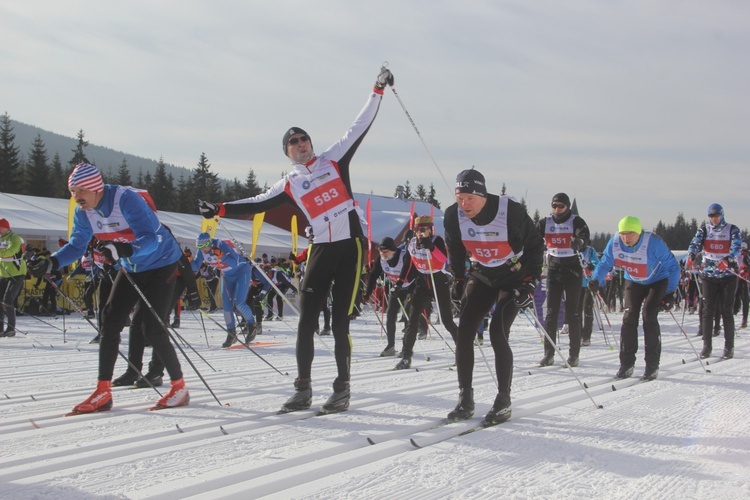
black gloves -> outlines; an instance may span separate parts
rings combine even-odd
[[[415,245],[419,248],[426,249],[432,251],[434,248],[433,240],[431,236],[426,236],[417,240],[417,245]]]
[[[49,273],[53,272],[58,269],[59,263],[55,256],[48,257],[42,256],[34,260],[28,262],[28,268],[33,277],[40,278]]]
[[[533,297],[533,293],[535,289],[536,285],[533,281],[523,283],[518,289],[517,288],[514,292],[515,297],[514,300],[515,305],[520,309],[524,309],[532,307],[534,303]]]
[[[384,67],[382,67],[380,72],[376,79],[375,86],[378,89],[383,89],[387,85],[393,86],[394,82],[394,78],[392,74],[389,70]]]
[[[403,286],[403,280],[399,279],[395,282],[394,286],[396,291],[400,290]]]
[[[674,291],[665,294],[662,299],[661,304],[662,308],[666,311],[670,311],[674,307],[675,301],[675,295]]]
[[[585,249],[586,245],[583,239],[581,238],[573,238],[571,241],[571,249],[572,249],[577,252],[581,252]]]
[[[598,293],[599,289],[599,284],[598,280],[594,279],[595,280],[591,280],[588,284],[588,288],[592,291],[591,292],[595,294]]]
[[[133,253],[133,247],[128,243],[109,241],[101,241],[97,243],[95,249],[103,255],[108,263],[115,264],[122,258],[130,257]]]
[[[451,299],[455,302],[460,302],[463,295],[465,282],[463,278],[455,280],[451,287],[450,293]]]
[[[218,215],[222,215],[222,205],[215,203],[199,200],[198,201],[198,205],[199,211],[202,216],[207,219],[211,219]]]
[[[290,260],[296,263],[297,262],[297,258],[295,254],[295,253],[290,251],[288,258]]]

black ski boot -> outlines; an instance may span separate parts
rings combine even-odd
[[[135,372],[132,368],[129,367],[124,374],[117,378],[112,381],[111,386],[115,387],[120,386],[132,386],[136,381],[139,377],[139,373]]]
[[[5,337],[15,337],[16,333],[16,331],[14,327],[8,327],[5,331],[0,334],[0,336]]]
[[[224,343],[222,345],[223,348],[228,348],[232,346],[234,344],[238,342],[236,331],[234,328],[232,328],[227,330],[228,334],[226,339]]]
[[[647,364],[645,371],[641,379],[644,381],[652,381],[657,379],[659,371],[658,365],[651,365]]]
[[[700,354],[700,359],[705,359],[710,357],[712,352],[712,345],[709,343],[705,343],[704,341],[704,344]]]
[[[396,354],[395,346],[388,346],[380,353],[380,357],[386,357],[395,356]]]
[[[97,334],[94,338],[89,341],[89,344],[99,344],[100,338],[100,334]]]
[[[170,325],[171,328],[180,328],[180,318],[179,316],[175,316],[171,324]]]
[[[411,356],[405,355],[404,355],[401,360],[394,368],[394,370],[399,370],[410,369],[411,365]]]
[[[734,350],[733,346],[725,346],[722,356],[722,359],[732,359],[734,355]]]
[[[567,364],[571,367],[578,367],[579,365],[579,356],[575,356],[571,354],[568,358],[567,360]]]
[[[545,352],[544,357],[540,359],[539,364],[540,367],[543,367],[550,366],[554,364],[554,351],[546,351],[545,349]]]
[[[509,394],[498,393],[492,408],[485,416],[484,425],[496,425],[505,422],[511,418],[511,404]]]
[[[615,379],[625,379],[631,377],[634,371],[634,367],[632,365],[628,366],[621,365],[618,371],[615,376]]]
[[[323,415],[342,412],[347,410],[349,406],[350,396],[350,382],[339,382],[338,380],[333,383],[334,393],[329,398],[318,413],[318,415]]]
[[[163,374],[153,373],[149,372],[135,382],[135,387],[140,388],[144,388],[151,387],[152,384],[155,387],[159,387],[163,385]],[[148,385],[150,381],[151,385]]]
[[[254,323],[251,323],[246,325],[244,333],[245,333],[245,344],[247,345],[251,343],[256,337],[258,332],[256,331],[260,328]]]
[[[473,417],[475,407],[473,397],[473,388],[460,388],[458,402],[455,408],[447,416],[448,419],[452,421],[467,420]]]
[[[312,401],[311,378],[304,379],[298,378],[294,380],[295,394],[287,401],[284,404],[278,412],[280,414],[309,409],[311,405]]]

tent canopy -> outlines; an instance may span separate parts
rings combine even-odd
[[[29,243],[56,251],[58,238],[68,238],[68,208],[69,200],[0,193],[0,218],[6,218],[10,223],[12,229]],[[433,208],[429,203],[382,196],[355,193],[355,199],[364,213],[369,199],[373,250],[385,236],[393,237],[398,243],[402,242],[404,232],[408,229],[412,204],[417,215],[428,215],[434,213],[436,234],[443,235],[443,211]],[[194,248],[196,235],[200,232],[202,217],[198,215],[159,211],[160,221],[169,227],[182,247]],[[291,233],[266,221],[262,226],[255,255],[266,253],[270,256],[286,257],[291,249]],[[224,218],[222,224],[226,230],[219,226],[216,236],[220,238],[229,238],[227,231],[242,244],[246,251],[250,251],[253,227],[252,220],[238,220]],[[307,244],[304,228],[305,221],[301,220],[298,230],[298,248],[302,250]]]

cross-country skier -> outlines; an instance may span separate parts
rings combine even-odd
[[[170,308],[176,269],[181,253],[178,243],[165,226],[161,224],[155,210],[140,193],[130,187],[104,184],[100,171],[93,165],[82,163],[75,167],[68,180],[68,187],[77,204],[73,218],[73,226],[70,241],[49,258],[40,258],[30,266],[32,274],[37,277],[72,263],[83,255],[92,236],[96,236],[99,242],[96,249],[103,254],[109,263],[120,263],[120,268],[102,312],[98,381],[97,388],[89,398],[74,407],[73,413],[87,413],[110,410],[112,406],[111,382],[120,342],[120,334],[134,306],[144,301],[138,291],[145,296],[159,318],[151,314],[143,314],[144,333],[164,364],[171,378],[171,390],[157,402],[155,408],[175,407],[188,404],[189,396],[178,359],[167,332],[159,319],[166,322]],[[135,289],[125,273],[131,278],[139,290]]]
[[[571,201],[566,193],[558,193],[552,198],[551,205],[552,212],[550,216],[540,220],[537,227],[544,238],[547,248],[547,311],[545,319],[545,328],[549,338],[544,340],[544,357],[539,361],[540,366],[548,366],[554,364],[555,347],[550,341],[557,343],[558,318],[561,300],[564,293],[565,305],[565,317],[569,327],[569,356],[566,362],[571,366],[578,366],[581,341],[581,321],[578,305],[582,280],[582,269],[578,255],[590,242],[589,228],[584,220],[571,212]]]
[[[638,348],[638,323],[642,310],[646,366],[642,379],[647,380],[655,380],[658,375],[661,351],[660,327],[658,320],[659,309],[671,310],[675,301],[675,293],[680,277],[680,267],[670,250],[660,237],[643,230],[640,220],[632,216],[626,216],[618,223],[618,233],[611,238],[604,251],[599,264],[594,271],[588,287],[596,294],[607,273],[616,265],[622,268],[625,280],[624,289],[624,312],[621,329],[620,366],[615,378],[622,379],[632,376]]]
[[[0,222],[0,302],[0,337],[15,337],[16,318],[15,307],[16,300],[23,286],[27,269],[26,263],[23,258],[23,239],[12,231],[8,219],[2,218]],[[3,331],[3,320],[7,315],[7,326]]]
[[[489,334],[495,357],[495,365],[498,381],[498,393],[491,409],[484,418],[488,424],[502,423],[511,417],[511,386],[513,366],[513,356],[508,340],[510,328],[520,309],[533,307],[533,293],[541,276],[544,250],[544,241],[522,205],[510,198],[487,193],[484,176],[473,168],[457,174],[455,193],[457,203],[447,208],[444,217],[445,232],[451,267],[455,275],[452,296],[461,303],[456,348],[456,357],[459,392],[458,405],[447,415],[452,421],[472,418],[475,409],[473,395],[474,339],[487,313],[495,306],[489,326]],[[471,260],[467,277],[466,259]]]
[[[688,250],[689,254],[686,263],[686,269],[692,268],[699,252],[703,253],[703,266],[701,285],[703,304],[701,318],[703,337],[703,346],[700,358],[708,358],[712,351],[712,327],[715,313],[720,309],[724,328],[725,345],[722,358],[733,358],[734,350],[735,326],[733,312],[733,303],[737,286],[738,258],[740,257],[742,240],[739,228],[735,225],[727,223],[724,218],[724,209],[719,203],[713,203],[708,208],[708,221],[703,223],[690,243]]]
[[[199,250],[190,265],[193,271],[197,271],[203,262],[221,270],[223,278],[222,293],[222,305],[227,332],[227,337],[222,347],[227,348],[238,342],[236,327],[235,308],[245,320],[245,343],[251,343],[257,334],[254,316],[251,307],[247,305],[246,300],[252,277],[252,271],[251,266],[246,259],[238,254],[230,244],[223,240],[211,237],[206,231],[197,236],[196,245]]]
[[[291,127],[284,134],[282,140],[283,153],[292,161],[291,171],[264,193],[247,199],[224,203],[199,202],[199,210],[206,219],[218,216],[246,216],[262,212],[284,203],[295,205],[304,213],[313,228],[314,241],[310,249],[304,280],[300,287],[300,314],[296,352],[297,356],[298,374],[294,384],[296,393],[282,406],[280,412],[291,412],[309,408],[312,402],[311,369],[314,353],[314,335],[328,291],[332,286],[332,326],[338,375],[333,384],[334,393],[320,410],[325,413],[344,411],[349,407],[351,350],[349,334],[349,317],[352,313],[362,265],[362,240],[361,211],[355,206],[350,179],[350,162],[375,119],[386,85],[392,85],[394,80],[390,71],[383,67],[363,109],[344,136],[321,154],[315,155],[310,135],[300,127]]]

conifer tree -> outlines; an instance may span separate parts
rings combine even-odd
[[[440,209],[441,209],[441,206],[439,202],[436,197],[436,192],[433,182],[432,184],[431,182],[429,191],[427,196],[426,201],[432,204],[435,208]]]
[[[132,181],[127,163],[127,160],[124,156],[122,162],[119,167],[117,176],[115,180],[115,184],[125,186],[132,186]]]
[[[72,150],[73,154],[72,158],[68,163],[69,168],[67,173],[70,174],[75,166],[80,163],[90,163],[85,154],[84,148],[88,146],[89,142],[84,140],[84,133],[82,129],[80,129],[76,137],[77,141],[76,147]]]
[[[23,193],[34,196],[49,196],[50,176],[49,159],[44,141],[38,133],[32,144],[26,164],[25,175],[25,189]]]
[[[177,185],[177,204],[176,211],[182,213],[197,214],[198,212],[196,202],[197,198],[194,193],[191,179],[185,179],[185,175],[181,175]]]
[[[14,145],[15,137],[9,116],[7,112],[0,119],[0,179],[2,179],[2,187],[0,191],[9,193],[20,194],[23,188],[22,175],[22,163],[19,155],[20,149]]]
[[[260,187],[258,183],[257,178],[252,168],[250,168],[247,175],[245,183],[245,187],[247,188],[247,196],[249,197],[258,195],[265,191],[265,190]]]
[[[407,180],[404,186],[404,199],[409,200],[413,199],[413,194],[411,188],[410,182],[411,181]]]
[[[67,187],[67,181],[59,153],[56,152],[53,158],[50,174],[50,182],[47,196],[58,198],[66,199],[70,197],[70,193]]]
[[[205,153],[201,153],[197,166],[192,177],[194,200],[195,203],[195,198],[205,200],[220,200],[222,192],[221,185],[217,174],[210,171],[211,167]]]
[[[175,211],[173,179],[166,172],[166,166],[162,156],[158,160],[155,173],[152,181],[149,185],[148,189],[158,209],[166,211]]]
[[[415,193],[414,192],[415,199],[422,201],[426,201],[427,197],[427,192],[423,184],[419,184],[416,188]]]

